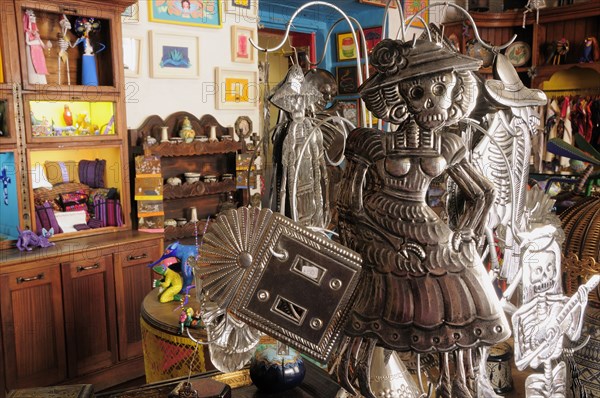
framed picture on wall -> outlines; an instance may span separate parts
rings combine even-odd
[[[198,78],[200,73],[199,37],[187,34],[178,34],[150,31],[150,75],[154,78]]]
[[[148,0],[149,22],[156,22],[192,26],[220,28],[222,24],[221,19],[221,13],[219,0]]]
[[[381,26],[373,27],[362,29],[365,36],[365,40],[368,54],[370,53],[374,46],[382,40],[383,31]]]
[[[215,80],[216,86],[216,109],[255,109],[259,103],[258,72],[249,70],[240,70],[217,67]]]
[[[139,23],[139,3],[137,2],[127,7],[121,15],[121,19],[123,23]]]
[[[338,87],[338,93],[341,95],[354,94],[358,92],[358,77],[357,70],[355,66],[345,66],[343,67],[337,67],[336,71]]]
[[[424,8],[429,5],[429,0],[412,0],[404,2],[404,8],[405,20],[408,20],[414,15]],[[415,27],[424,28],[424,25],[422,21],[416,18],[415,18],[410,26]],[[420,14],[426,25],[429,20],[429,10],[425,10],[424,12]]]
[[[258,15],[259,0],[222,0],[224,3],[224,9],[226,13],[235,14],[240,16],[244,18],[247,18],[251,21],[256,19]]]
[[[123,37],[123,55],[124,73],[126,77],[139,77],[140,73],[141,57],[141,53],[142,39],[138,37]]]
[[[353,99],[351,100],[338,100],[342,111],[342,116],[350,121],[355,127],[359,127],[360,123],[360,99]]]
[[[387,0],[359,0],[359,3],[373,5],[378,6],[385,7],[387,3]],[[397,5],[395,0],[391,0],[390,5],[391,8],[397,8]],[[408,1],[406,0],[401,0],[404,1]]]
[[[336,35],[337,51],[337,60],[340,61],[352,60],[357,58],[358,52],[358,47],[351,32],[345,33],[339,33]],[[359,37],[359,33],[357,31],[357,40],[360,41]]]
[[[256,43],[256,29],[250,27],[235,25],[231,26],[231,38],[232,62],[253,63],[255,58],[255,49],[250,42],[251,37]]]

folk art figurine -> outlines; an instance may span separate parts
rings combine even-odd
[[[177,241],[168,245],[161,257],[149,265],[149,267],[161,266],[166,260],[170,265],[174,264],[173,259],[177,262],[181,263],[181,275],[182,281],[181,285],[176,293],[183,296],[188,291],[194,280],[193,270],[191,262],[197,258],[198,252],[198,248],[194,245],[183,245]]]
[[[39,236],[30,230],[22,230],[18,228],[18,237],[17,241],[16,246],[20,251],[31,251],[35,247],[47,248],[55,245],[54,243],[49,241],[49,239],[54,233],[53,227],[48,230],[42,227],[42,232]]]
[[[579,62],[584,63],[600,62],[600,46],[596,37],[589,36],[584,39],[584,45],[583,54],[579,61]]]
[[[27,8],[23,15],[23,24],[25,32],[25,41],[28,47],[26,52],[29,84],[47,84],[46,76],[48,73],[44,54],[43,50],[47,48],[51,43],[46,45],[41,38],[37,25],[37,20],[34,11]]]
[[[377,72],[360,87],[360,95],[376,117],[399,126],[396,131],[389,133],[367,128],[355,129],[348,138],[346,149],[347,164],[337,203],[341,243],[363,255],[363,278],[345,332],[347,336],[342,343],[337,364],[332,372],[344,388],[354,394],[358,388],[364,397],[375,398],[370,383],[371,358],[376,345],[394,351],[411,351],[422,354],[438,354],[440,366],[439,380],[433,382],[438,397],[473,397],[465,375],[472,374],[471,359],[478,347],[493,345],[510,337],[510,328],[476,248],[476,238],[483,235],[487,213],[493,201],[493,187],[467,159],[467,149],[461,137],[448,131],[447,127],[470,115],[476,103],[478,88],[474,74],[482,62],[446,49],[442,44],[424,40],[409,42],[386,39],[374,47],[371,60]],[[451,230],[426,203],[425,197],[430,180],[445,173],[452,177],[467,197],[470,205],[459,220],[456,230]],[[450,366],[451,355],[456,365]]]
[[[168,257],[152,267],[153,271],[160,275],[163,278],[153,281],[153,288],[159,288],[158,298],[161,303],[165,303],[173,301],[179,301],[184,297],[180,294],[183,288],[183,281],[181,276],[175,271],[168,268],[179,261],[174,257]]]
[[[100,29],[100,21],[94,18],[80,17],[76,19],[74,30],[79,37],[73,46],[81,45],[82,53],[82,66],[81,85],[98,86],[98,81],[97,68],[95,54],[105,50],[105,45],[101,43],[97,44],[101,47],[96,51],[91,41],[90,35]]]
[[[297,220],[303,225],[308,225],[316,227],[326,227],[329,221],[329,206],[327,174],[325,163],[322,132],[306,115],[306,109],[320,99],[321,94],[313,85],[306,82],[301,67],[295,63],[290,69],[285,81],[275,90],[269,101],[285,112],[289,120],[282,128],[276,131],[273,138],[273,164],[277,165],[275,172],[275,179],[279,192],[277,199],[277,210],[293,219],[297,216]],[[293,214],[296,209],[298,214]]]
[[[61,30],[57,35],[58,41],[59,50],[58,55],[58,83],[60,86],[62,77],[61,67],[63,63],[65,64],[67,80],[67,84],[70,85],[71,83],[70,76],[70,72],[68,52],[69,49],[74,47],[69,38],[68,33],[71,30],[72,26],[66,15],[63,14],[60,19],[59,23]],[[66,124],[69,126],[72,124]]]

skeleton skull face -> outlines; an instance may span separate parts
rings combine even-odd
[[[529,280],[534,294],[554,293],[555,287],[557,283],[557,266],[554,252],[545,252],[540,252],[532,260],[528,265],[530,267]]]
[[[441,126],[449,119],[449,110],[452,104],[452,92],[457,83],[457,76],[452,72],[446,72],[446,73],[424,76],[408,80],[402,82],[400,87],[402,95],[406,98],[407,104],[410,112],[414,114],[417,124],[424,129],[431,130]]]

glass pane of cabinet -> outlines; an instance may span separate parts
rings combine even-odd
[[[3,242],[17,239],[18,235],[18,229],[20,226],[20,203],[18,195],[18,179],[16,165],[16,157],[14,151],[0,151],[0,184],[1,188],[0,197],[0,248],[3,248]]]
[[[31,136],[32,140],[53,138],[64,139],[98,137],[108,138],[115,135],[115,103],[110,101],[97,101],[93,102],[81,101],[27,101],[30,118]]]

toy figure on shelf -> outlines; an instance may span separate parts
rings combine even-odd
[[[204,328],[204,324],[202,322],[200,310],[194,311],[193,307],[182,307],[179,319],[179,324],[180,328],[179,330],[179,334],[183,335],[185,328],[191,328],[193,329]]]
[[[68,37],[68,31],[73,27],[64,13],[59,20],[59,24],[61,28],[61,32],[57,33],[59,50],[58,55],[58,83],[60,86],[62,77],[61,68],[62,63],[64,63],[66,68],[67,84],[70,85],[71,83],[70,76],[70,72],[68,52],[69,49],[74,47],[69,38]]]
[[[465,374],[475,375],[471,360],[479,347],[489,347],[510,337],[510,327],[476,248],[476,241],[484,235],[486,217],[494,198],[493,187],[467,159],[467,149],[461,137],[449,131],[448,127],[469,116],[476,105],[478,86],[474,73],[483,63],[450,50],[439,43],[426,40],[403,41],[386,39],[374,46],[371,61],[377,72],[360,87],[360,93],[367,107],[377,118],[399,126],[396,131],[388,133],[368,128],[355,129],[348,138],[345,155],[347,163],[337,202],[341,243],[362,255],[363,278],[345,330],[347,336],[340,346],[337,363],[332,372],[344,388],[354,394],[358,386],[363,397],[375,397],[370,385],[371,359],[376,345],[394,351],[439,354],[440,373],[437,381],[431,381],[437,397],[473,397]],[[453,231],[428,205],[425,198],[431,180],[445,173],[451,177],[468,199],[469,204]],[[452,358],[456,366],[449,365]]]
[[[80,37],[74,44],[74,46],[81,44],[83,52],[82,57],[82,85],[98,86],[98,81],[97,70],[95,57],[95,53],[99,53],[106,48],[102,43],[97,43],[101,46],[99,50],[95,51],[90,39],[90,34],[99,30],[100,28],[100,21],[93,18],[80,17],[76,20],[74,29]]]
[[[33,231],[29,230],[22,230],[17,227],[18,233],[18,237],[17,241],[16,246],[20,251],[31,251],[33,247],[38,247],[45,248],[50,247],[55,245],[54,243],[49,241],[49,239],[54,233],[53,227],[48,230],[42,227],[42,231],[41,235],[36,235]]]
[[[162,256],[157,260],[148,266],[153,267],[161,263],[168,259],[176,259],[181,263],[182,285],[177,293],[181,294],[185,294],[187,288],[193,284],[193,267],[191,262],[195,260],[198,254],[198,248],[194,245],[185,245],[181,244],[177,241],[167,246]],[[169,260],[170,263],[173,260]]]
[[[8,174],[8,170],[6,165],[4,165],[0,173],[0,182],[2,182],[3,188],[3,201],[5,205],[9,205],[8,185],[12,182],[12,180]]]
[[[325,163],[322,132],[306,115],[306,109],[320,99],[321,93],[311,84],[306,82],[301,67],[295,63],[288,72],[285,82],[278,87],[270,98],[270,102],[285,112],[289,121],[273,134],[273,163],[277,166],[274,174],[275,184],[279,190],[277,201],[273,206],[280,212],[298,220],[303,225],[317,227],[327,227],[329,222],[328,178]]]
[[[66,126],[72,126],[73,124],[73,119],[72,114],[70,108],[68,104],[65,104],[64,107],[63,115],[63,119],[65,123]]]
[[[178,301],[182,299],[182,295],[180,295],[183,285],[183,281],[180,274],[168,268],[179,261],[174,257],[169,258],[166,258],[152,267],[153,271],[162,276],[162,279],[153,281],[153,288],[159,287],[159,300],[161,303],[165,303],[173,301]]]
[[[23,24],[25,32],[25,41],[28,47],[28,51],[26,51],[29,84],[47,84],[46,76],[48,73],[43,49],[47,48],[40,36],[36,21],[36,17],[33,11],[28,8],[23,15]]]
[[[590,36],[585,39],[584,44],[583,55],[578,62],[584,63],[600,62],[600,46],[597,39],[592,36]]]
[[[566,38],[559,39],[561,40],[553,42],[550,48],[550,54],[547,59],[547,64],[560,65],[565,63],[567,54],[569,50],[570,44]]]

